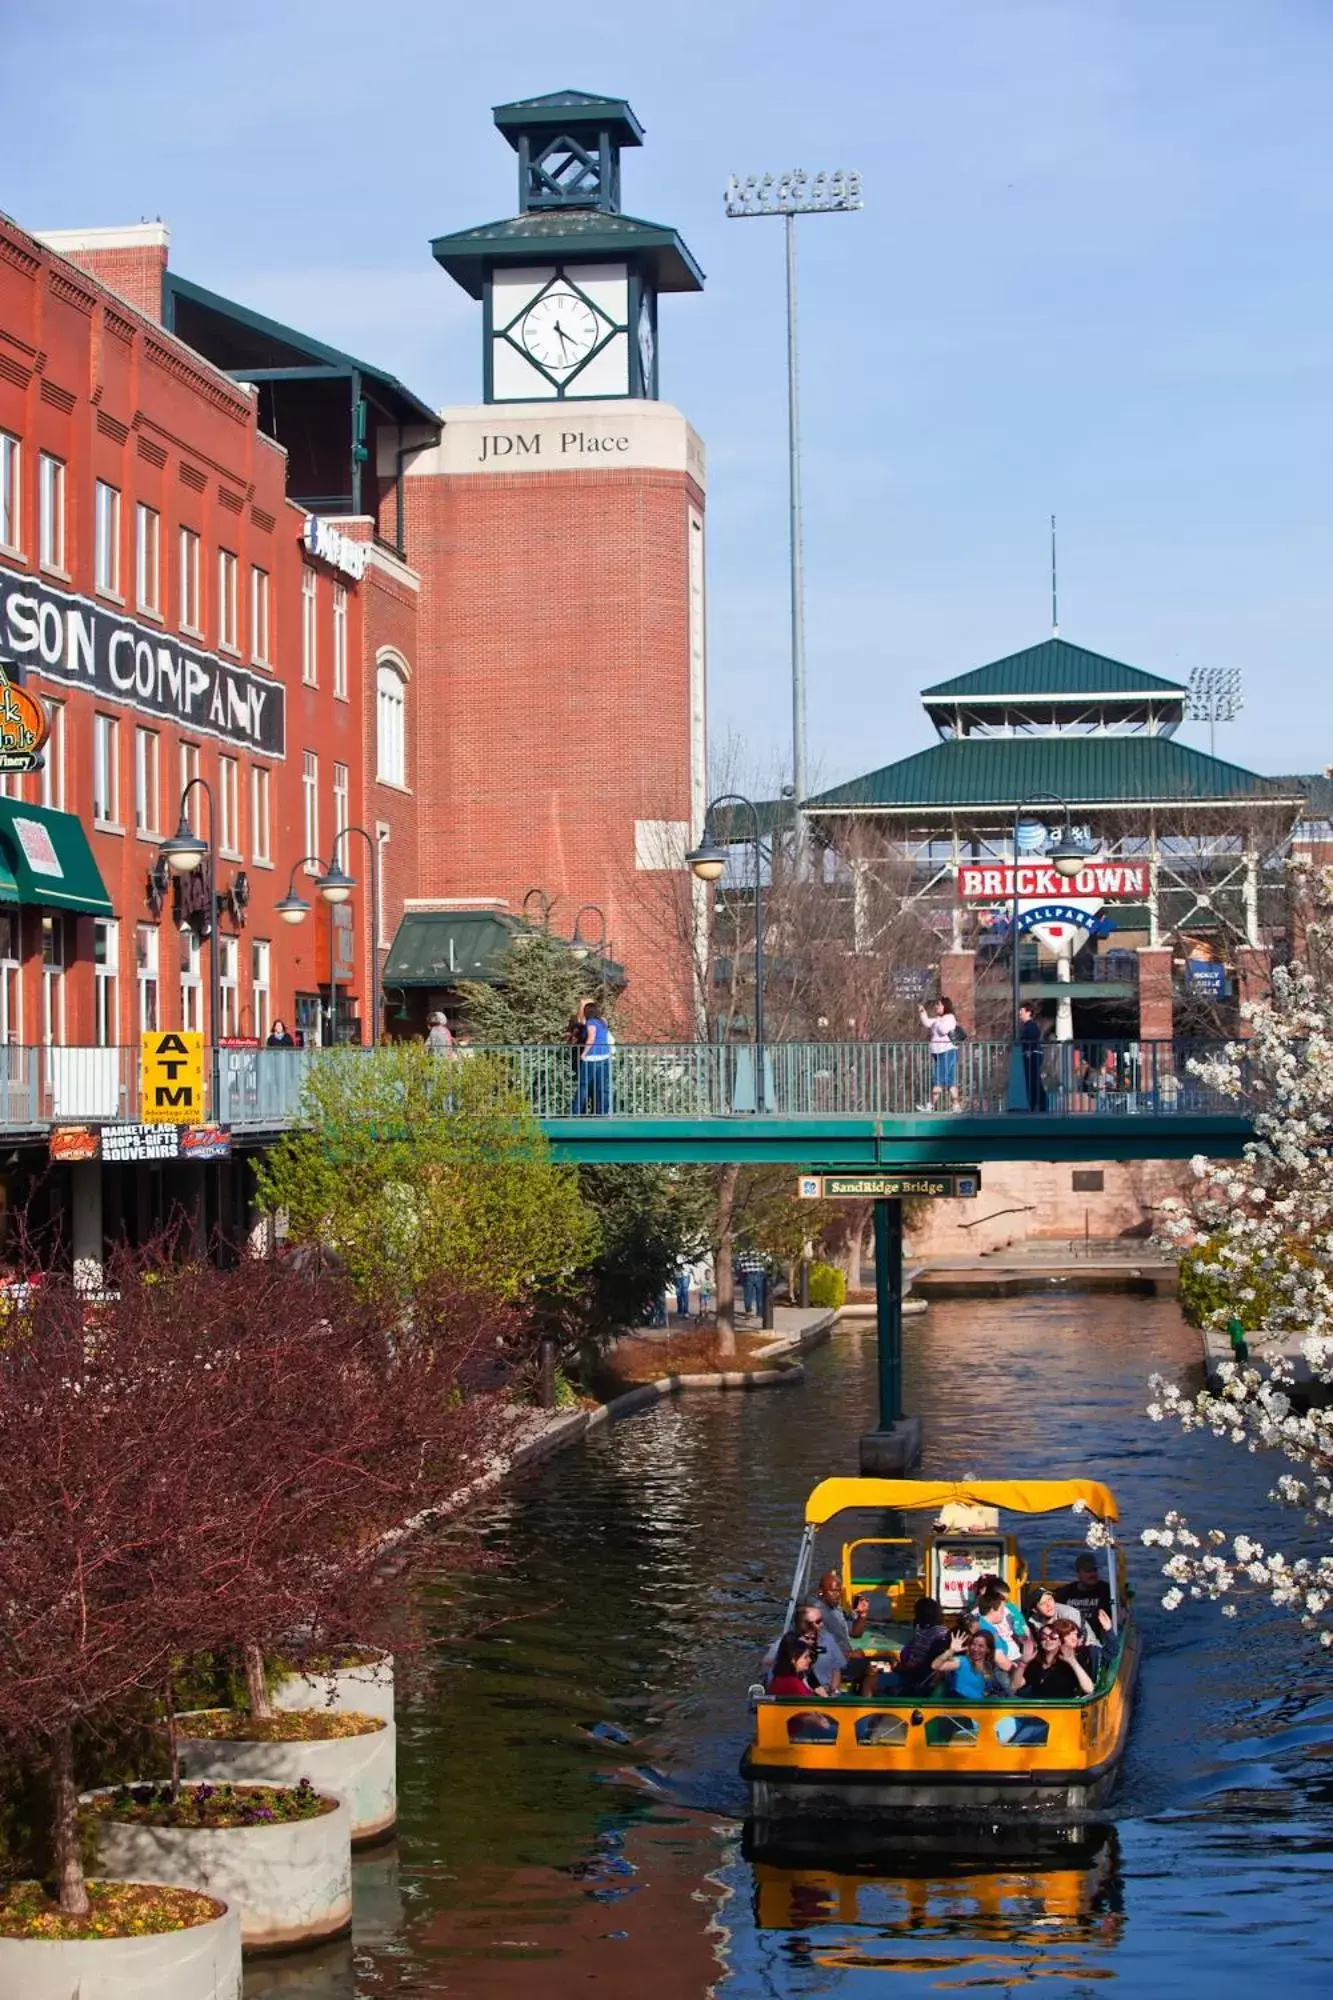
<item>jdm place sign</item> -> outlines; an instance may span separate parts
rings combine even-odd
[[[974,1198],[980,1193],[981,1175],[978,1167],[946,1167],[937,1171],[872,1174],[833,1174],[800,1176],[797,1191],[801,1198],[818,1200],[943,1198],[960,1199]]]
[[[1045,862],[1036,861],[1017,865],[960,863],[956,874],[960,901],[993,903],[1018,899],[1052,901],[1082,898],[1102,900],[1143,900],[1149,895],[1150,881],[1148,863],[1090,862],[1070,879]]]
[[[50,718],[44,704],[26,687],[9,680],[0,668],[0,774],[25,773],[41,767],[42,752],[49,736]]]

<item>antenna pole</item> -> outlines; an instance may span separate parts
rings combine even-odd
[[[1051,590],[1052,636],[1057,638],[1059,634],[1058,603],[1056,517],[1053,512],[1050,518],[1051,540]]]

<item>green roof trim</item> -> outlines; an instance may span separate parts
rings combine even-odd
[[[0,798],[0,900],[15,900],[22,905],[64,909],[109,918],[115,912],[82,824],[77,815]]]
[[[1187,692],[1184,686],[1055,637],[923,690],[921,699],[928,705],[944,701],[1000,700],[1039,696],[1048,699],[1111,695],[1138,697],[1161,695],[1183,700]]]
[[[437,262],[472,297],[480,300],[489,268],[553,259],[564,261],[617,255],[648,264],[657,290],[664,292],[700,291],[705,276],[675,229],[626,215],[598,210],[556,209],[542,210],[483,224],[433,239],[430,247]]]
[[[544,126],[564,131],[592,126],[608,130],[621,146],[640,146],[645,135],[643,127],[626,100],[572,89],[566,89],[492,107],[494,124],[516,149],[519,134]]]
[[[312,374],[356,371],[378,388],[397,421],[438,426],[439,417],[431,407],[384,370],[185,279],[168,269],[163,275],[163,324],[226,373],[244,382],[250,369],[278,367],[310,367]],[[207,349],[191,336],[191,320],[201,314],[204,324],[194,330],[210,340]],[[178,307],[185,306],[184,325],[178,324]]]
[[[1062,795],[1072,807],[1254,801],[1303,804],[1306,782],[1266,778],[1163,736],[1067,736],[975,737],[949,740],[819,794],[807,802],[808,812],[899,812],[910,809],[1012,808],[1041,790]]]

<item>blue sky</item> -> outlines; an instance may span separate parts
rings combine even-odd
[[[679,228],[709,276],[705,294],[663,303],[663,391],[700,429],[710,452],[711,709],[715,736],[743,735],[751,765],[771,771],[789,754],[782,225],[724,220],[720,198],[729,171],[853,165],[865,176],[865,210],[800,225],[811,757],[826,783],[888,761],[929,741],[918,688],[1045,636],[1049,626],[1047,516],[1060,515],[1063,635],[1170,676],[1202,663],[1242,668],[1248,706],[1217,748],[1261,770],[1319,769],[1332,758],[1333,262],[1330,258],[1333,7],[1325,0],[855,0],[825,11],[780,0],[686,0],[588,11],[518,0],[491,9],[423,0],[233,0],[224,8],[56,0],[8,22],[4,207],[34,229],[165,218],[177,270],[381,363],[436,403],[480,395],[480,312],[429,260],[431,235],[513,212],[514,157],[489,124],[493,102],[568,85],[627,95],[647,128],[646,148],[626,157],[625,207]]]

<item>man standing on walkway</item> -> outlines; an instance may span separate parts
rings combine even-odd
[[[1030,1003],[1020,1005],[1018,1038],[1021,1049],[1028,1110],[1043,1113],[1047,1110],[1047,1098],[1043,1075],[1044,1049],[1042,1028]]]
[[[586,1003],[583,1013],[584,1038],[577,1050],[578,1080],[572,1115],[582,1115],[590,1110],[596,1115],[607,1115],[610,1111],[610,1069],[613,1045],[612,1032],[596,1003]]]
[[[743,1308],[746,1313],[756,1317],[763,1317],[764,1293],[767,1267],[765,1257],[757,1250],[749,1246],[738,1253],[735,1260],[735,1269],[742,1282],[743,1294]]]

